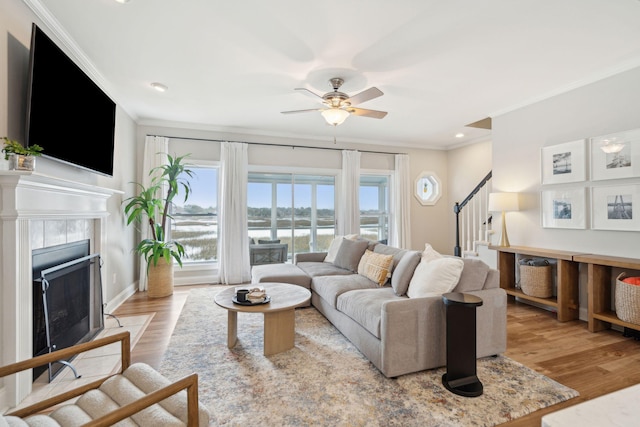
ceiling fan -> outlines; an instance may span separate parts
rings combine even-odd
[[[333,88],[333,91],[320,95],[306,88],[295,88],[295,89],[312,96],[325,106],[321,108],[286,111],[281,112],[285,114],[300,113],[316,111],[320,111],[322,115],[329,125],[336,126],[342,124],[350,114],[380,119],[384,118],[388,113],[383,111],[358,108],[354,106],[369,100],[382,96],[383,92],[374,87],[365,90],[351,97],[339,90],[345,80],[336,77],[329,80],[329,82]]]

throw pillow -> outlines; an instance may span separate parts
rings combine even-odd
[[[425,249],[422,254],[422,259],[426,261],[431,261],[435,259],[438,259],[444,257],[440,253],[435,250],[434,250],[430,244],[426,243],[425,245]]]
[[[340,245],[333,264],[338,267],[346,269],[355,272],[357,272],[359,262],[368,246],[368,241],[364,240],[350,240],[345,238]]]
[[[325,258],[324,262],[334,263],[336,256],[341,244],[344,239],[355,240],[359,235],[351,234],[352,235],[340,236],[342,235],[335,236],[330,245]]]
[[[464,265],[463,259],[444,257],[430,261],[422,260],[417,267],[412,278],[407,291],[407,296],[411,298],[440,295],[450,292],[456,287],[462,272]]]
[[[396,295],[401,296],[405,295],[409,286],[412,277],[416,268],[421,260],[421,251],[407,251],[400,260],[393,270],[391,280],[391,285]]]
[[[390,276],[390,270],[393,260],[393,255],[386,255],[375,253],[367,249],[359,262],[357,272],[361,275],[366,277],[381,286],[384,286]]]
[[[259,244],[278,244],[280,243],[280,239],[274,240],[260,240],[259,238],[258,243]]]

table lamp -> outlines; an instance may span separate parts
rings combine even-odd
[[[488,201],[488,211],[493,212],[501,212],[502,231],[499,246],[508,247],[510,246],[507,233],[505,215],[507,211],[519,211],[519,206],[518,193],[490,193]]]

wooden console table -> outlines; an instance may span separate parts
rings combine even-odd
[[[579,318],[579,286],[578,262],[575,262],[575,257],[581,254],[574,252],[514,246],[507,247],[499,246],[489,246],[489,248],[497,251],[497,265],[500,272],[500,287],[504,289],[508,295],[513,298],[517,297],[522,300],[535,302],[556,309],[558,321],[563,322]],[[553,259],[557,260],[557,268],[556,281],[557,289],[556,296],[548,298],[541,298],[527,295],[515,286],[516,282],[515,275],[517,266],[516,259],[517,254],[522,255]]]
[[[614,324],[636,330],[640,330],[640,325],[629,323],[619,319],[611,308],[612,283],[611,268],[614,267],[632,270],[640,270],[640,259],[632,258],[626,258],[602,255],[586,254],[582,254],[573,256],[573,261],[584,263],[588,265],[588,328],[590,332],[595,332],[610,328],[612,324]]]

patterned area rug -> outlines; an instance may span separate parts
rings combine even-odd
[[[227,312],[214,303],[213,296],[224,287],[213,287],[191,290],[161,363],[160,371],[172,380],[195,371],[199,374],[199,398],[211,411],[213,425],[298,426],[493,426],[577,396],[577,392],[506,357],[485,358],[478,361],[477,373],[484,386],[484,393],[480,397],[468,398],[455,395],[445,389],[441,382],[443,368],[406,375],[393,379],[386,378],[338,331],[314,308],[296,309],[296,344],[292,350],[268,357],[263,355],[263,315],[238,313],[238,342],[233,350],[227,348]]]

